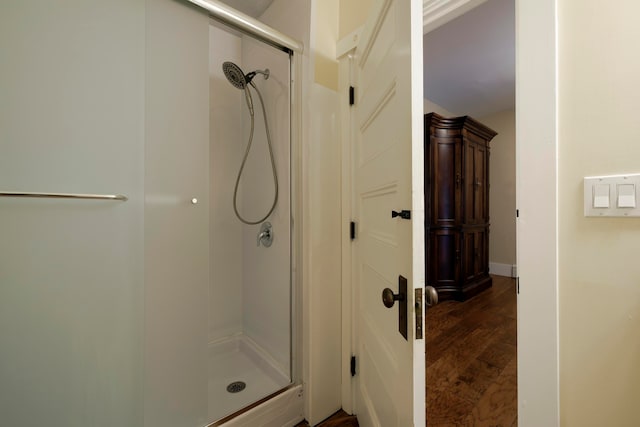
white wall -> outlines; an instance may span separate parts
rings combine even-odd
[[[311,304],[309,308],[311,320],[309,335],[308,355],[310,366],[308,389],[313,403],[309,417],[310,422],[318,422],[329,416],[341,407],[341,328],[341,200],[340,147],[338,135],[338,116],[335,107],[340,98],[336,92],[316,83],[312,83],[310,92],[314,107],[310,122],[309,158],[314,160],[308,164],[309,219],[310,227],[309,232],[310,244],[308,248],[310,283],[309,296]]]
[[[518,308],[518,424],[524,426],[559,426],[558,364],[557,217],[557,102],[556,63],[557,59],[556,0],[541,0],[534,2],[518,0],[516,7],[516,46],[518,53],[516,60],[516,132],[517,204],[520,214],[517,224],[517,260],[519,280]]]
[[[338,83],[338,64],[335,57],[338,28],[339,5],[337,1],[316,0],[311,2],[311,28],[309,51],[313,65],[308,71],[310,81],[309,86],[306,121],[307,143],[305,147],[306,169],[304,187],[306,196],[304,201],[307,243],[305,257],[308,276],[306,345],[308,367],[306,379],[307,406],[305,415],[312,425],[326,418],[341,407],[341,370],[342,366],[341,325],[341,231],[341,150],[338,117],[340,97],[336,91]]]
[[[137,427],[142,426],[143,276],[142,216],[143,212],[145,2],[132,0],[98,1],[60,1],[0,2],[0,190],[7,191],[121,193],[130,197],[127,202],[47,199],[0,199],[0,424],[15,427],[41,425],[56,426]]]

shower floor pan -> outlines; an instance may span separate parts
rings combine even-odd
[[[238,336],[212,344],[209,348],[209,380],[208,385],[209,407],[209,419],[213,421],[218,420],[235,412],[291,384],[288,376],[282,373],[268,358],[255,342],[245,336]]]

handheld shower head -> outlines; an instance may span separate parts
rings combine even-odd
[[[231,84],[235,87],[239,89],[244,89],[248,83],[243,72],[240,67],[235,64],[231,62],[224,62],[222,66],[223,72],[225,76]]]
[[[241,68],[237,65],[232,62],[226,61],[228,62],[224,62],[222,66],[225,76],[233,86],[239,89],[244,89],[252,80],[257,74],[263,74],[265,79],[268,79],[270,73],[269,69],[261,70],[256,70],[249,73],[245,75]]]

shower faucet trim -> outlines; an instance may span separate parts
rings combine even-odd
[[[259,247],[261,243],[266,247],[270,247],[273,242],[273,233],[272,226],[270,222],[266,222],[261,225],[260,231],[257,237],[257,246]]]

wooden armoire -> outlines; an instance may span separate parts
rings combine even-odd
[[[425,174],[424,178],[425,204],[426,276],[427,285],[435,287],[441,300],[453,299],[464,301],[492,285],[492,280],[489,274],[489,142],[497,133],[468,116],[445,118],[435,113],[424,115],[425,137]]]

